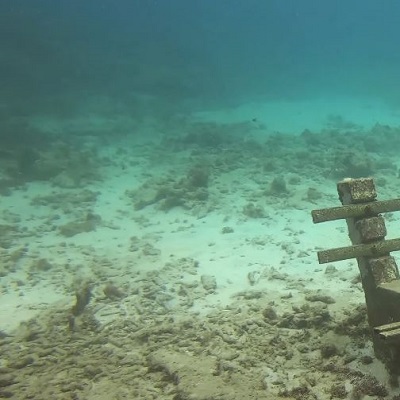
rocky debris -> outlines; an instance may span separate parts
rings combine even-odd
[[[59,231],[62,236],[68,237],[72,237],[78,234],[88,232],[95,231],[98,225],[101,224],[101,216],[89,212],[81,219],[69,222],[63,225],[59,226]]]
[[[212,398],[227,400],[238,399],[268,399],[289,398],[302,400],[326,393],[333,398],[343,398],[344,394],[384,396],[390,390],[358,369],[372,347],[362,328],[367,329],[365,310],[347,309],[348,316],[341,318],[329,309],[332,305],[320,302],[298,304],[298,298],[288,298],[278,303],[269,298],[269,294],[258,290],[257,296],[237,295],[230,306],[201,315],[191,312],[193,304],[211,293],[199,283],[198,262],[188,257],[172,261],[159,270],[140,274],[123,290],[109,282],[100,293],[90,289],[90,304],[84,290],[75,303],[82,305],[73,330],[69,324],[71,309],[55,308],[47,311],[16,332],[14,337],[0,337],[0,342],[5,368],[0,389],[1,395],[22,400],[34,397],[62,396],[91,399],[103,399],[123,397],[170,400],[174,398],[206,400]],[[356,323],[360,329],[348,337],[347,327]],[[359,352],[360,340],[365,344],[363,353]],[[294,379],[288,371],[297,371]]]
[[[210,275],[202,275],[201,278],[201,283],[203,287],[207,292],[212,293],[216,291],[217,287],[217,282],[215,277]]]

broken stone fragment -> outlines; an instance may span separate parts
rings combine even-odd
[[[215,291],[217,288],[217,284],[216,279],[214,276],[208,275],[202,275],[201,278],[201,282],[204,289],[208,292],[215,292]]]

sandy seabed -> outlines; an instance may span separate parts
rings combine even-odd
[[[393,125],[360,123],[335,113],[320,118],[320,125],[290,133],[294,125],[304,126],[304,111],[298,114],[299,121],[290,121],[282,133],[276,129],[277,121],[265,122],[260,109],[245,107],[232,118],[228,112],[213,116],[209,113],[171,118],[167,121],[100,120],[54,121],[43,118],[31,123],[53,140],[35,143],[29,151],[23,145],[14,143],[1,152],[0,272],[1,276],[0,335],[1,360],[0,398],[23,399],[141,399],[201,400],[222,399],[353,399],[400,398],[394,380],[388,376],[382,364],[374,358],[359,275],[355,261],[318,265],[316,253],[319,249],[350,245],[344,221],[313,225],[310,213],[312,209],[339,206],[335,182],[345,177],[374,176],[380,199],[400,198],[399,171],[400,129]],[[387,217],[389,237],[397,237],[400,220],[396,213]],[[107,126],[97,135],[99,126]]]

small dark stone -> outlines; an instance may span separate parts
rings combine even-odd
[[[262,312],[264,319],[268,320],[269,321],[277,320],[278,316],[276,312],[273,308],[274,307],[268,306]]]
[[[316,293],[318,294],[311,294],[306,296],[305,299],[308,301],[312,302],[316,302],[318,301],[327,304],[331,304],[335,303],[335,299],[333,297],[326,295],[320,294]]]
[[[286,183],[283,177],[275,177],[271,183],[270,186],[269,194],[273,195],[274,196],[278,196],[286,194],[289,192],[287,188]]]
[[[35,261],[32,266],[32,269],[39,271],[48,271],[53,268],[53,264],[48,261],[47,259],[43,258],[42,258]]]
[[[371,356],[365,355],[360,358],[361,363],[365,365],[369,365],[369,364],[373,363],[373,358]]]
[[[125,295],[125,293],[119,288],[113,284],[109,283],[104,287],[103,292],[107,298],[112,299],[119,299],[124,297]]]
[[[325,344],[321,346],[320,350],[322,358],[329,358],[334,356],[338,354],[338,350],[337,347],[333,344]]]
[[[92,289],[90,284],[85,284],[78,290],[77,290],[75,294],[76,298],[76,304],[73,306],[71,311],[74,316],[78,316],[83,313],[83,312],[85,308],[89,303],[92,295]]]
[[[331,397],[332,399],[336,398],[341,399],[346,399],[348,394],[344,384],[333,384],[330,390]]]
[[[234,229],[230,227],[225,226],[225,227],[222,228],[221,233],[224,234],[233,233],[234,231]]]

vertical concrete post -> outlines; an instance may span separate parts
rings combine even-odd
[[[368,321],[371,328],[400,321],[400,296],[381,289],[384,285],[399,279],[399,274],[395,259],[387,253],[376,258],[366,257],[358,257],[357,261],[360,272],[367,307]],[[372,213],[364,217],[346,219],[350,238],[353,245],[371,243],[378,243],[384,240],[387,232],[383,216]],[[347,179],[336,184],[340,200],[343,205],[374,202],[377,196],[374,183],[372,178],[364,178],[360,179]],[[400,370],[400,359],[397,354],[396,346],[390,346],[376,335],[373,338],[375,355],[383,361],[391,371],[395,369]]]

